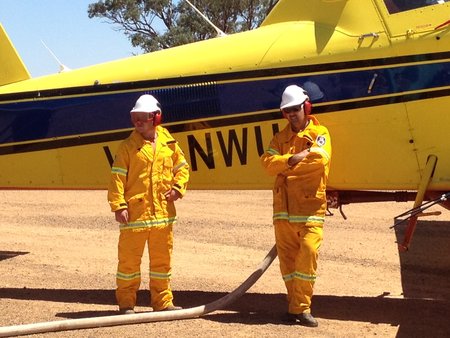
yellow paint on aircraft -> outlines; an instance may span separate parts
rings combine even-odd
[[[15,48],[11,42],[2,25],[0,23],[0,86],[11,83],[16,82],[27,80],[30,78],[30,74],[23,63]]]
[[[415,190],[419,185],[428,156],[438,156],[438,163],[430,186],[430,190],[450,190],[450,168],[448,132],[450,125],[450,96],[446,94],[426,98],[427,91],[404,87],[403,91],[384,95],[370,95],[371,86],[382,86],[381,72],[393,65],[380,63],[375,66],[366,66],[362,61],[398,59],[394,66],[399,68],[414,65],[418,67],[449,62],[450,26],[437,27],[450,19],[450,2],[389,15],[384,0],[281,0],[259,28],[251,31],[227,36],[67,72],[29,80],[19,78],[2,83],[16,82],[0,86],[0,95],[77,87],[155,80],[184,78],[200,75],[209,75],[304,66],[305,72],[253,78],[221,80],[215,84],[256,82],[282,78],[295,80],[303,76],[330,74],[330,70],[307,71],[310,66],[340,64],[344,65],[332,72],[338,76],[347,72],[366,71],[374,74],[373,83],[367,80],[367,98],[385,100],[390,103],[322,113],[317,118],[329,128],[333,143],[333,155],[329,187],[338,190]],[[260,137],[266,147],[272,136],[274,123],[282,130],[286,122],[281,119],[178,132],[174,135],[186,153],[194,154],[198,169],[192,173],[191,188],[204,189],[270,189],[272,179],[261,170],[256,140]],[[32,152],[0,155],[0,187],[57,188],[104,188],[109,177],[110,165],[107,156],[109,151],[112,157],[120,141],[115,141]],[[241,147],[247,137],[246,159],[244,164],[234,147],[233,154],[225,154],[220,142],[227,144],[230,136],[235,134]],[[190,148],[189,141],[195,140],[202,149],[207,150],[206,137],[211,139],[211,147],[215,168],[209,169],[198,153]],[[2,53],[6,34],[0,29],[1,58],[15,60],[17,69],[18,59],[8,47],[9,55]],[[330,105],[341,106],[353,103],[356,99],[344,99],[326,103]],[[94,92],[83,94],[64,94],[60,98],[101,95]],[[403,102],[401,97],[421,94],[424,98]],[[11,99],[15,102],[46,100],[40,97]],[[336,89],[352,90],[347,83],[337,83]],[[170,87],[162,84],[141,89],[152,90]],[[276,110],[247,113],[252,114],[275,114]],[[203,118],[196,122],[207,124],[216,118]],[[450,86],[446,85],[432,90],[449,91]],[[3,145],[6,146],[24,146],[26,142]],[[447,55],[442,58],[424,57],[437,54]],[[361,61],[356,67],[345,67],[355,61]],[[316,103],[315,107],[320,109],[325,103]],[[28,76],[25,69],[21,77]]]

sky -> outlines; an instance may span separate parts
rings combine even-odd
[[[117,31],[117,26],[108,23],[103,19],[96,18],[90,19],[87,14],[88,4],[97,2],[95,0],[0,0],[0,21],[32,77],[37,77],[59,72],[59,64],[41,41],[41,39],[63,64],[70,68],[75,69],[143,53],[140,49],[132,47],[131,43],[122,31]]]

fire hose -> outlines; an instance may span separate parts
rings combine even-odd
[[[210,303],[196,307],[173,311],[151,312],[86,318],[55,321],[37,323],[2,327],[0,327],[0,337],[7,337],[41,333],[93,328],[122,325],[146,323],[151,322],[176,320],[179,319],[192,319],[224,308],[242,296],[261,277],[277,256],[276,246],[273,246],[256,270],[239,286],[234,290],[223,297]]]

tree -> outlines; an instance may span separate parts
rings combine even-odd
[[[134,47],[139,47],[148,52],[215,37],[218,33],[184,0],[102,0],[88,5],[88,18],[98,17],[107,19],[107,22],[114,24],[127,35]],[[234,33],[252,29],[260,25],[269,12],[278,0],[190,0],[203,14],[221,30],[226,33]]]

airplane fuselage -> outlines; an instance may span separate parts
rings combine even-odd
[[[304,8],[301,1],[281,1],[275,14],[269,16],[263,26],[255,30],[41,78],[20,81],[0,86],[0,188],[48,188],[101,189],[106,187],[113,158],[118,145],[130,132],[129,111],[141,93],[151,93],[162,103],[163,123],[173,134],[186,154],[192,170],[190,187],[194,189],[270,189],[273,180],[262,171],[259,160],[274,133],[286,125],[278,109],[281,95],[286,85],[297,84],[307,89],[313,103],[313,114],[331,131],[333,154],[329,187],[336,190],[417,190],[428,156],[435,155],[438,160],[429,190],[450,191],[450,152],[447,134],[450,123],[450,43],[449,26],[433,29],[450,18],[450,7],[448,3],[390,14],[382,0],[365,0],[331,1],[318,0],[300,13],[293,9]]]

